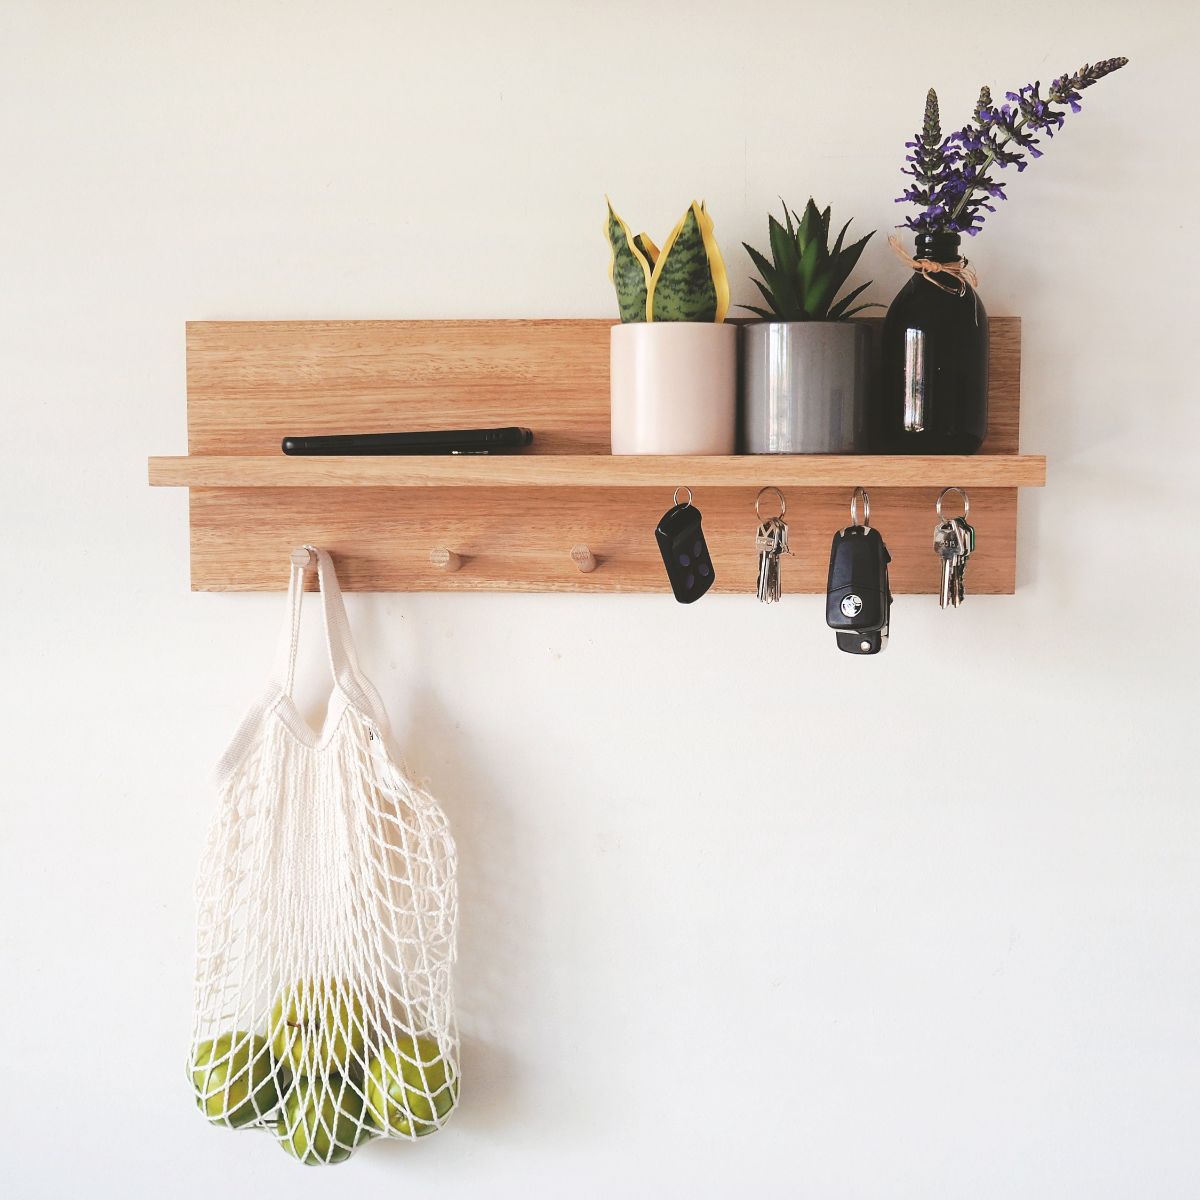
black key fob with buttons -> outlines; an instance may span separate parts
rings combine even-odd
[[[716,579],[710,554],[703,535],[700,512],[691,502],[675,505],[662,516],[656,529],[656,537],[675,599],[681,603],[691,603],[703,596]]]
[[[836,631],[838,648],[846,652],[861,655],[878,653],[886,646],[892,598],[888,578],[889,554],[881,536],[874,528],[854,524],[835,535],[832,543],[827,588],[827,624]]]

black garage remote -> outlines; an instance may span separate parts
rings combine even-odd
[[[685,488],[676,490],[676,501],[680,490],[688,491],[688,499],[683,503],[676,502],[661,518],[656,529],[656,536],[668,577],[676,600],[681,603],[692,603],[706,593],[715,581],[715,573],[709,551],[703,535],[700,512],[691,501],[691,491]]]

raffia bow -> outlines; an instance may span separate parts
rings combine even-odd
[[[904,248],[896,235],[889,235],[889,243],[897,256],[906,266],[915,271],[919,271],[927,281],[945,292],[961,296],[965,294],[967,284],[973,289],[978,289],[978,279],[975,270],[969,266],[968,260],[964,257],[948,262],[914,258]],[[949,275],[957,282],[957,286],[952,286],[937,278],[938,275]]]

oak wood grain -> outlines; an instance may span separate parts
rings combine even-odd
[[[491,488],[545,486],[673,488],[682,483],[692,487],[772,484],[781,487],[841,486],[948,487],[1044,486],[1046,465],[1044,456],[997,455],[949,456],[834,456],[809,455],[685,456],[673,457],[522,454],[487,456],[291,457],[208,456],[162,457],[149,459],[149,483],[160,486],[283,487],[405,487],[452,486]]]
[[[188,440],[190,454],[278,454],[283,435],[522,425],[534,429],[539,453],[609,453],[608,366],[610,321],[542,321],[190,322],[187,328]]]
[[[672,500],[668,489],[541,487],[496,489],[430,487],[422,490],[360,487],[341,490],[302,488],[239,489],[197,488],[191,491],[192,587],[202,590],[273,590],[287,587],[289,552],[297,542],[310,541],[332,552],[342,585],[349,590],[421,592],[452,591],[669,592],[653,530]],[[936,488],[871,489],[871,516],[892,554],[891,581],[895,593],[937,592],[941,568],[932,547]],[[757,580],[755,487],[725,487],[695,491],[717,576],[715,591],[753,594]],[[823,592],[832,534],[849,523],[849,490],[815,488],[786,492],[793,557],[783,559],[784,592]],[[1014,591],[1017,490],[971,489],[971,517],[979,536],[967,573],[967,593],[1006,593]],[[429,562],[433,548],[445,548],[462,559],[459,569],[449,573]],[[581,543],[600,561],[596,571],[581,574],[570,554]]]

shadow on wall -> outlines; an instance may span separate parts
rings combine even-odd
[[[505,1031],[519,1025],[528,990],[519,973],[520,951],[536,912],[536,872],[520,864],[512,815],[495,780],[503,777],[503,763],[488,764],[473,749],[479,742],[464,734],[460,721],[431,689],[420,685],[407,697],[411,717],[403,733],[393,732],[405,771],[429,790],[446,812],[459,854],[459,958],[455,971],[455,996],[460,1027],[471,1031],[462,1037],[463,1105],[453,1122],[486,1131],[508,1127],[519,1103],[520,1073],[516,1058],[506,1047]]]

